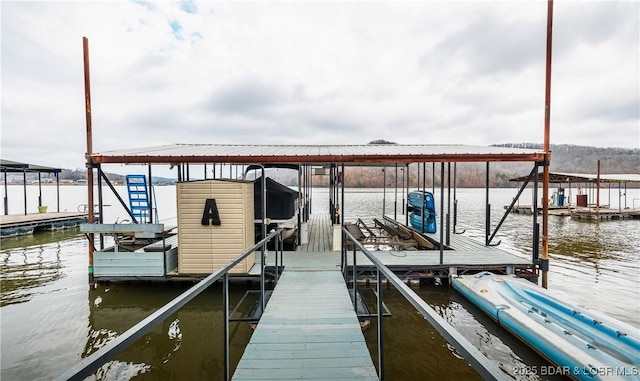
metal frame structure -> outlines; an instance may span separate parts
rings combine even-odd
[[[92,354],[87,357],[55,379],[58,380],[82,380],[91,375],[96,370],[132,344],[141,337],[150,331],[158,324],[182,307],[221,278],[223,282],[223,310],[224,332],[223,336],[224,354],[224,380],[230,380],[229,353],[229,324],[230,320],[229,307],[229,271],[244,259],[259,249],[264,250],[268,242],[276,238],[276,259],[280,253],[280,264],[282,264],[282,229],[274,231],[222,268],[211,274],[177,297]],[[264,289],[264,272],[266,267],[264,257],[262,253],[261,272],[261,297],[264,303],[265,298]]]
[[[377,320],[378,370],[378,376],[380,380],[384,380],[384,362],[383,319],[384,315],[382,282],[383,277],[397,289],[404,297],[458,352],[485,380],[511,380],[511,378],[485,356],[457,331],[418,295],[377,258],[370,252],[352,235],[343,226],[342,233],[344,238],[342,250],[342,270],[345,275],[345,282],[350,283],[346,276],[347,260],[347,240],[351,242],[353,246],[352,274],[353,274],[352,284],[354,299],[354,309],[357,292],[357,274],[356,253],[357,249],[368,258],[376,267]]]
[[[4,175],[4,188],[5,192],[3,201],[4,215],[8,215],[8,194],[7,173],[22,173],[23,177],[24,210],[24,214],[27,215],[27,202],[26,179],[26,173],[38,173],[38,186],[39,190],[38,201],[38,206],[42,206],[42,191],[41,186],[42,184],[41,173],[52,173],[56,176],[57,198],[57,211],[60,211],[60,203],[59,192],[60,180],[59,175],[62,171],[62,169],[31,164],[12,161],[10,160],[0,159],[0,170]]]

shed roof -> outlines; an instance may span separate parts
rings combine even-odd
[[[0,159],[0,172],[31,172],[54,173],[59,173],[63,170],[59,168],[48,167],[32,164],[25,163],[2,159]]]
[[[234,164],[269,163],[308,163],[312,164],[331,163],[360,164],[375,163],[453,162],[522,161],[544,161],[544,151],[532,149],[460,145],[390,144],[342,145],[255,145],[237,144],[172,144],[152,147],[128,149],[91,154],[91,160],[95,163],[167,164],[190,163],[230,163]]]

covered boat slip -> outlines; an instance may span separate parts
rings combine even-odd
[[[557,184],[557,188],[553,189],[549,207],[549,215],[562,216],[570,216],[574,219],[624,219],[631,218],[636,219],[640,218],[640,200],[636,198],[628,199],[628,186],[637,187],[640,182],[640,174],[591,174],[556,172],[550,172],[549,184]],[[518,213],[531,214],[535,210],[532,205],[518,205],[514,207],[513,212]],[[519,183],[527,180],[527,176],[510,179],[510,181]],[[572,189],[577,186],[577,194],[572,195]],[[538,214],[542,212],[542,207],[537,207]],[[537,181],[543,180],[539,174]],[[612,198],[612,192],[617,195]],[[617,207],[611,206],[617,203]]]
[[[439,180],[441,190],[434,195],[444,203],[446,190],[449,199],[452,185],[455,198],[455,164],[459,162],[486,162],[488,174],[490,161],[517,161],[532,162],[535,171],[546,156],[543,151],[518,148],[466,146],[461,145],[383,144],[349,145],[238,145],[212,144],[176,144],[163,146],[92,154],[87,158],[104,179],[102,166],[113,163],[148,163],[148,177],[152,177],[152,165],[157,164],[169,164],[178,169],[178,189],[223,181],[242,181],[237,179],[206,179],[207,164],[215,166],[228,165],[232,174],[231,167],[262,169],[262,176],[266,177],[264,169],[274,167],[293,167],[298,170],[298,196],[295,210],[297,221],[295,243],[299,251],[327,252],[333,250],[340,250],[341,238],[335,231],[345,225],[344,214],[349,205],[344,205],[345,171],[345,166],[389,166],[404,167],[405,180],[401,188],[409,190],[410,163],[418,163],[418,171],[411,167],[411,175],[423,181],[416,187],[424,189],[426,162],[433,163],[435,180],[436,163],[440,163]],[[182,275],[205,274],[226,263],[232,257],[208,258],[209,251],[225,247],[225,255],[232,255],[250,246],[248,215],[239,223],[238,217],[224,214],[232,211],[231,193],[212,192],[199,194],[197,203],[189,194],[178,204],[194,208],[187,213],[179,207],[178,216],[180,220],[178,274]],[[465,243],[467,249],[462,248],[463,237],[452,242],[461,246],[441,257],[437,251],[412,253],[406,250],[393,254],[387,253],[386,264],[398,267],[398,271],[415,270],[415,266],[428,270],[436,267],[444,277],[451,271],[456,272],[460,266],[512,273],[518,268],[532,268],[536,276],[537,253],[534,245],[534,260],[526,261],[502,251]],[[316,223],[311,221],[310,198],[312,194],[314,168],[322,167],[324,174],[329,176],[329,221],[324,222],[324,229],[331,235],[330,239],[316,239]],[[241,201],[232,201],[245,205],[239,209],[246,210],[251,207],[251,223],[256,222],[256,239],[265,235],[257,227],[260,223],[258,202],[263,198],[257,196],[255,191],[269,188],[269,182],[264,188],[255,183],[253,197],[247,196]],[[234,227],[224,234],[216,234],[232,225],[213,218],[201,223],[203,208],[211,214],[218,208],[222,220],[233,221]],[[243,231],[241,243],[231,248],[226,241],[239,231]],[[190,174],[203,173],[189,166],[204,166],[205,179],[191,179]],[[249,258],[239,273],[252,274],[252,264]],[[455,232],[456,211],[447,203],[447,216],[453,215],[453,228]],[[200,251],[188,250],[187,234],[192,234],[194,246]],[[439,217],[438,230],[449,229],[449,221],[444,222]],[[460,255],[469,252],[486,251],[486,256]],[[263,196],[269,211],[268,190]],[[206,240],[211,248],[204,250],[203,244]],[[185,267],[188,261],[196,266]],[[206,203],[217,201],[217,206]],[[192,225],[187,228],[187,218]],[[296,254],[286,254],[293,258]]]

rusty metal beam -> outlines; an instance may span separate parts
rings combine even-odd
[[[279,156],[267,155],[263,156],[257,155],[169,155],[103,155],[97,154],[91,156],[91,162],[98,164],[175,164],[184,163],[199,164],[215,162],[222,163],[244,164],[259,163],[265,164],[272,163],[325,163],[384,164],[430,162],[444,163],[451,162],[530,162],[541,161],[545,160],[545,154],[541,152],[534,153],[496,154],[437,154],[415,155],[391,155],[387,154],[377,155],[301,155]]]

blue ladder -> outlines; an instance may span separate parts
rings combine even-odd
[[[138,223],[142,223],[149,222],[150,220],[151,213],[147,188],[147,183],[145,175],[126,175],[126,181],[129,200],[130,210],[132,214],[136,219]]]

